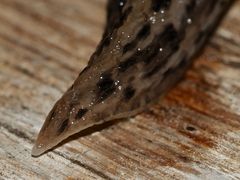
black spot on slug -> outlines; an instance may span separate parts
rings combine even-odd
[[[143,62],[146,64],[149,64],[154,58],[155,57],[159,54],[159,46],[158,39],[155,39],[154,42],[151,43],[148,47],[143,50],[143,54],[144,54],[143,58]]]
[[[108,1],[107,10],[107,21],[104,35],[102,36],[104,37],[111,34],[114,28],[114,25],[120,23],[120,22],[122,15],[122,10],[126,3],[126,0],[110,0]]]
[[[103,100],[110,96],[115,90],[116,88],[114,84],[114,82],[112,78],[111,79],[111,74],[109,73],[103,73],[100,80],[97,84],[97,87],[98,91],[97,89],[98,94],[97,95],[99,98],[99,100]]]
[[[111,41],[110,38],[110,36],[105,36],[102,40],[100,44],[97,48],[97,49],[94,54],[94,56],[99,56],[101,53],[104,47],[110,46],[109,45]]]
[[[138,41],[140,39],[143,39],[147,37],[150,33],[151,27],[150,23],[146,23],[148,24],[145,24],[139,32],[138,31],[137,37]]]
[[[135,40],[131,42],[126,44],[123,48],[123,54],[124,54],[129,51],[133,50],[136,46],[137,44],[137,40],[136,42]]]
[[[191,1],[186,7],[186,11],[188,15],[192,13],[193,12],[196,5],[196,0],[191,0]]]
[[[154,57],[156,57],[159,53],[159,49],[161,46],[165,48],[166,53],[162,53],[161,57],[160,55],[161,61],[162,61],[166,59],[173,51],[177,51],[179,47],[180,39],[183,39],[183,35],[180,37],[178,33],[174,27],[173,24],[168,24],[163,32],[157,35],[154,39],[152,43],[142,50],[138,51],[137,51],[130,57],[126,60],[120,63],[118,67],[119,71],[120,72],[124,72],[129,68],[137,63],[142,61],[146,64],[148,64],[152,61],[154,61]],[[153,71],[146,74],[145,77],[148,77],[152,75],[156,72],[158,71],[160,65],[155,65]]]
[[[165,29],[161,35],[162,35],[164,41],[167,42],[167,41],[171,42],[177,39],[178,37],[178,33],[174,27],[173,24],[168,24],[170,25],[167,25]]]
[[[128,68],[132,66],[136,63],[137,63],[137,58],[136,58],[133,56],[131,57],[126,60],[122,62],[118,65],[119,72],[125,72]]]
[[[63,132],[65,132],[63,131],[67,128],[69,120],[70,119],[67,119],[63,121],[57,132],[59,133],[57,134],[61,134]]]
[[[145,78],[146,78],[150,77],[156,73],[167,63],[167,59],[171,57],[172,54],[176,52],[179,48],[179,44],[183,36],[180,37],[178,33],[172,24],[170,24],[166,26],[165,30],[154,38],[155,40],[153,41],[161,42],[154,46],[155,42],[152,45],[153,47],[149,49],[153,49],[152,56],[150,56],[151,58],[146,59],[143,61],[147,64],[151,63],[153,61],[156,63],[152,64],[152,68],[148,68],[148,71],[142,76]],[[159,55],[159,47],[164,47],[164,52],[160,52],[160,55],[155,58],[153,57],[156,56],[158,53]]]
[[[109,36],[108,36],[104,38],[102,44],[103,48],[104,47],[110,46],[109,45],[111,41]]]
[[[76,115],[76,119],[80,119],[81,118],[87,113],[88,109],[80,109]]]
[[[144,39],[149,35],[151,30],[151,26],[150,23],[148,23],[144,25],[139,31],[136,37],[133,41],[126,44],[123,48],[123,54],[129,51],[134,49],[137,45],[137,44],[139,41],[140,40]]]
[[[160,11],[162,9],[168,9],[169,8],[171,4],[171,0],[152,0],[152,10],[156,12]]]
[[[124,94],[124,98],[125,100],[129,100],[133,97],[135,93],[135,89],[134,89],[130,86],[129,85],[126,89],[125,88],[123,92]]]
[[[119,20],[115,22],[114,28],[118,28],[122,26],[125,21],[128,17],[128,16],[131,12],[132,10],[132,6],[129,7],[124,11],[122,15],[121,14]]]

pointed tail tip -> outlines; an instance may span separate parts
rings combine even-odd
[[[38,157],[42,155],[42,154],[46,151],[42,149],[41,146],[40,146],[36,144],[35,144],[32,149],[31,153],[32,157]]]

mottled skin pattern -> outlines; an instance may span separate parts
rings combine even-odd
[[[96,51],[92,56],[87,66],[80,74],[72,86],[55,105],[49,114],[40,132],[37,140],[31,155],[37,156],[56,145],[67,137],[91,126],[111,120],[131,116],[145,109],[148,105],[157,100],[173,86],[178,82],[187,68],[191,63],[192,56],[199,51],[210,34],[216,26],[229,4],[231,0],[136,0],[110,0],[107,9],[108,9],[107,24],[103,37]]]

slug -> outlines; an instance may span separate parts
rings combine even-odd
[[[191,63],[194,55],[201,49],[213,31],[230,4],[232,0],[119,0],[109,0],[107,7],[107,23],[103,37],[96,50],[85,69],[81,72],[73,84],[60,99],[56,103],[44,122],[32,151],[32,156],[38,156],[55,146],[68,137],[80,131],[97,124],[116,119],[132,116],[142,111],[161,97],[182,78],[184,73]]]

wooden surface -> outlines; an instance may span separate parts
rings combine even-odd
[[[47,114],[54,103],[71,84],[85,65],[100,39],[105,21],[105,0],[0,0],[0,144],[0,179],[122,179],[240,179],[240,2],[235,3],[209,44],[188,73],[185,79],[160,102],[148,111],[128,120],[115,121],[95,128],[89,132],[80,133],[67,141],[56,149],[38,158],[31,157],[30,152],[39,130]]]

